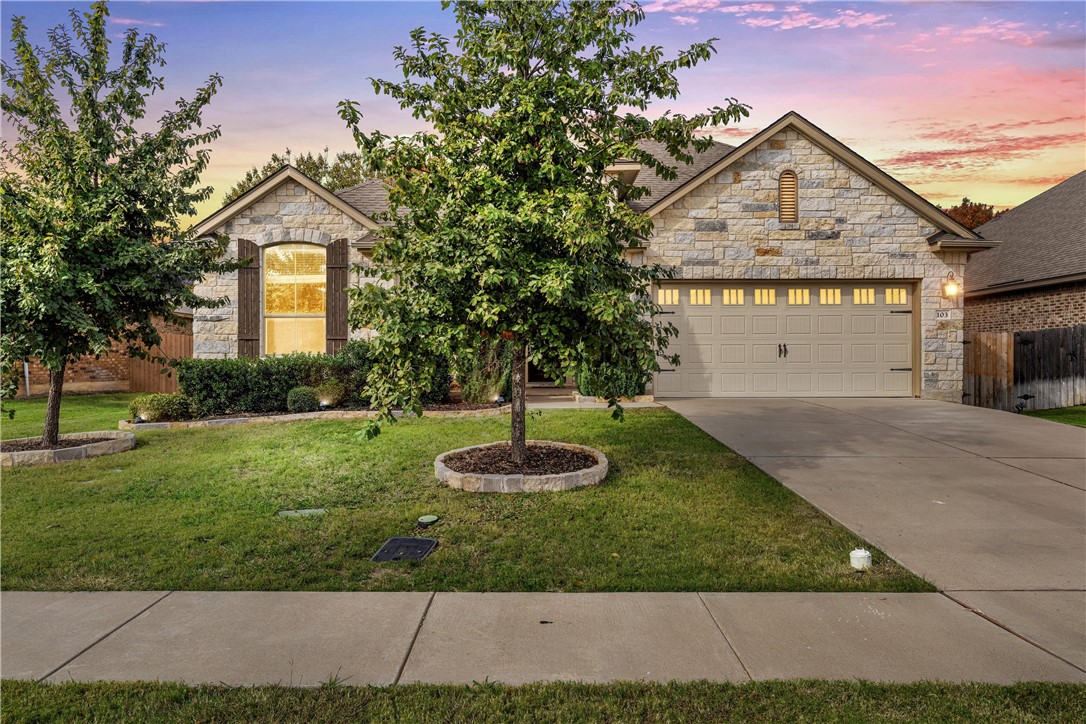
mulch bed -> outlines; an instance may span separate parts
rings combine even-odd
[[[490,403],[477,403],[455,402],[453,403],[439,403],[423,405],[423,411],[467,411],[489,409],[502,407],[503,403],[492,402]]]
[[[572,472],[587,469],[595,466],[598,462],[594,456],[575,450],[545,445],[528,445],[524,466],[515,465],[511,458],[511,446],[507,443],[484,448],[469,450],[447,456],[444,460],[445,465],[454,472],[481,474],[501,474],[546,475]]]
[[[99,437],[97,438],[69,439],[68,440],[62,439],[58,441],[57,445],[50,447],[44,445],[42,441],[38,440],[34,440],[15,443],[8,441],[0,442],[0,452],[14,452],[37,451],[53,449],[62,449],[102,442],[114,440],[116,438],[108,437]]]

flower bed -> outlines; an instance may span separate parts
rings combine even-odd
[[[75,440],[87,440],[88,444],[49,449],[5,451],[0,452],[0,467],[26,466],[59,463],[127,451],[135,448],[135,437],[132,432],[100,431],[63,434],[59,436],[61,441],[68,442]],[[14,446],[24,443],[42,440],[40,436],[29,438],[18,438],[4,442]]]
[[[435,474],[440,481],[451,487],[470,492],[496,492],[511,493],[567,490],[572,488],[599,484],[605,477],[610,466],[603,452],[583,446],[551,441],[528,441],[528,446],[543,446],[580,453],[595,461],[594,465],[583,469],[566,472],[537,475],[515,473],[503,474],[492,474],[477,472],[458,472],[448,466],[449,459],[476,451],[482,451],[500,446],[508,446],[508,442],[498,442],[458,449],[441,454],[435,460]]]

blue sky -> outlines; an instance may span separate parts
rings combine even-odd
[[[646,3],[647,21],[637,28],[638,41],[672,50],[709,37],[719,37],[715,59],[682,75],[683,97],[663,108],[691,113],[731,96],[753,106],[752,117],[736,128],[713,129],[717,139],[736,144],[791,109],[797,111],[933,201],[946,204],[965,196],[1001,206],[1013,206],[1086,167],[1086,4],[1050,2],[747,3],[722,0],[667,0]],[[367,77],[395,78],[392,50],[417,26],[453,35],[452,16],[433,2],[118,2],[110,4],[116,34],[133,25],[167,42],[167,90],[158,103],[188,95],[214,71],[225,81],[205,120],[223,126],[205,180],[217,187],[211,211],[225,190],[251,166],[288,147],[296,151],[351,148],[353,142],[335,112],[338,101],[348,97],[361,102],[367,126],[398,134],[416,129],[416,122],[386,99],[375,97]],[[43,43],[46,29],[64,21],[69,7],[87,8],[72,2],[4,2],[4,20],[24,14],[33,39]],[[5,28],[3,58],[10,61]]]

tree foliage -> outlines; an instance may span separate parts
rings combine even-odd
[[[3,331],[0,362],[6,370],[25,358],[36,357],[51,372],[50,400],[46,422],[46,443],[55,444],[63,373],[69,362],[86,355],[104,356],[118,341],[138,356],[160,341],[152,319],[171,316],[178,307],[214,306],[218,301],[197,297],[190,285],[206,273],[231,271],[238,265],[220,261],[225,240],[196,239],[179,225],[213,190],[197,185],[210,157],[206,145],[220,136],[218,127],[203,128],[202,113],[222,82],[216,74],[188,100],[181,99],[154,124],[146,120],[148,97],[163,89],[164,44],[131,28],[123,34],[119,64],[111,68],[107,4],[97,1],[87,13],[70,12],[70,33],[63,25],[49,31],[47,48],[32,46],[22,17],[13,18],[11,32],[12,65],[3,64],[2,112],[15,133],[3,145],[0,275],[0,299]]]
[[[1000,215],[1006,211],[996,212],[992,205],[972,201],[968,198],[963,198],[961,204],[945,209],[939,208],[956,221],[971,230],[975,229]]]
[[[652,232],[652,221],[617,199],[642,197],[645,187],[624,188],[604,170],[620,159],[637,159],[649,173],[673,179],[677,169],[641,150],[638,141],[656,139],[683,163],[711,145],[709,137],[695,137],[696,128],[738,120],[749,111],[735,100],[691,116],[664,110],[651,120],[643,115],[654,100],[679,97],[677,72],[711,58],[714,40],[695,44],[667,59],[661,47],[636,47],[633,30],[645,17],[637,3],[564,0],[514,3],[487,0],[452,4],[459,27],[454,41],[420,28],[393,54],[403,73],[401,81],[372,80],[376,92],[390,96],[434,130],[400,138],[360,130],[362,115],[354,101],[340,103],[340,111],[361,148],[388,182],[392,210],[373,256],[373,273],[392,284],[374,284],[352,291],[351,323],[377,330],[369,396],[391,421],[391,408],[418,409],[419,390],[425,388],[434,354],[451,355],[499,335],[514,342],[513,449],[523,444],[523,381],[516,374],[525,355],[553,380],[571,375],[588,363],[636,372],[655,370],[675,329],[655,321],[651,285],[670,274],[664,267],[631,265],[623,253],[641,245]]]
[[[292,165],[330,190],[335,191],[355,185],[371,177],[370,165],[360,152],[340,152],[330,159],[327,146],[321,153],[308,152],[294,156],[289,148],[283,154],[273,153],[269,161],[259,168],[253,166],[240,181],[228,190],[223,199],[223,205],[228,204],[265,179],[287,165]]]

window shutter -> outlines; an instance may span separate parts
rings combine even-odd
[[[781,174],[779,181],[779,222],[784,223],[798,223],[798,185],[796,173],[790,171],[786,171]]]
[[[252,258],[250,264],[238,270],[238,357],[260,357],[260,336],[261,316],[259,247],[250,240],[238,240],[238,259]]]
[[[326,271],[327,285],[326,328],[326,351],[330,354],[334,354],[346,343],[348,335],[347,307],[348,299],[346,291],[348,272],[348,239],[339,239],[332,242],[327,249]]]

